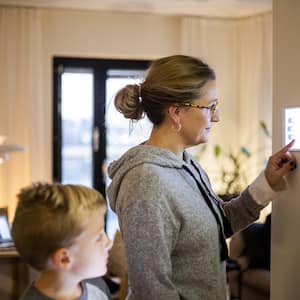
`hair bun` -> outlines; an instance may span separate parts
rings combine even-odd
[[[115,99],[115,106],[117,110],[123,114],[125,118],[136,120],[140,120],[143,116],[144,111],[143,106],[141,102],[140,89],[140,85],[134,84],[132,85],[128,85],[117,92]]]

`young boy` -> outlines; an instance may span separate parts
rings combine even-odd
[[[94,190],[83,186],[56,184],[38,183],[22,189],[18,195],[19,200],[12,228],[12,234],[17,250],[27,263],[41,272],[39,276],[25,292],[20,300],[76,300],[106,300],[111,299],[108,288],[100,276],[104,275],[107,269],[106,265],[109,251],[113,243],[107,237],[104,231],[104,224],[105,202],[101,194]]]

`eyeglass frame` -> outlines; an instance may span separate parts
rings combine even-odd
[[[187,102],[182,103],[178,106],[183,106],[188,107],[202,109],[200,110],[205,109],[206,109],[211,113],[209,114],[214,115],[218,110],[218,101],[216,101],[216,102],[212,104],[209,106],[201,106],[193,103]]]

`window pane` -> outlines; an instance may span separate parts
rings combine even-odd
[[[92,142],[93,120],[93,73],[85,71],[86,72],[65,72],[62,76],[62,104],[61,108],[62,120],[62,183],[73,183],[86,185],[92,187],[92,175],[93,171],[92,158]]]
[[[142,71],[121,70],[124,72],[117,72],[118,70],[111,71],[107,73],[112,76],[107,79],[106,84],[106,117],[107,139],[107,155],[106,164],[109,165],[114,160],[118,159],[126,151],[130,148],[148,139],[152,125],[147,118],[145,118],[136,123],[132,123],[116,110],[113,102],[115,94],[123,87],[129,84],[138,84],[141,80],[137,76],[141,77],[144,72]],[[116,216],[109,207],[106,221],[106,229],[109,237],[112,239],[118,226],[118,220]],[[107,186],[110,182],[109,178],[106,178]]]

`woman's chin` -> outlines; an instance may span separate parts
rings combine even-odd
[[[199,140],[198,144],[201,144],[209,142],[208,141],[208,135],[205,135],[201,136],[201,138]]]

